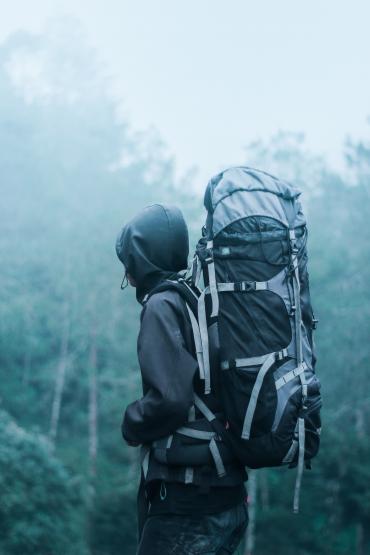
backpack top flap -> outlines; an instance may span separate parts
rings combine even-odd
[[[247,167],[235,167],[226,170],[211,179],[207,186],[204,199],[204,203],[209,215],[207,222],[208,237],[214,237],[226,227],[237,220],[251,216],[266,216],[277,220],[287,227],[293,228],[306,224],[300,208],[300,203],[296,201],[301,193],[298,189],[283,181],[265,172]]]

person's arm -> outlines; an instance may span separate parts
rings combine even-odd
[[[144,396],[127,407],[122,424],[122,434],[125,440],[131,445],[149,443],[173,432],[187,421],[188,411],[193,401],[193,380],[194,374],[197,369],[197,362],[186,348],[181,328],[184,324],[184,311],[178,306],[179,300],[161,295],[154,295],[149,301],[144,309],[138,341],[138,356],[143,380]]]

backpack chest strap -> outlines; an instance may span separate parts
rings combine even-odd
[[[289,356],[287,348],[280,351],[264,355],[252,357],[240,358],[222,361],[220,366],[222,370],[226,370],[234,368],[247,367],[257,366],[264,365],[267,360],[273,357],[272,363],[276,360],[282,360],[288,356]]]
[[[245,292],[267,290],[268,288],[268,281],[260,281],[262,282],[254,281],[242,281],[238,282],[222,282],[217,284],[217,290],[220,292]]]

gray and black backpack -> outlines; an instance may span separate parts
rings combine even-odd
[[[198,243],[190,274],[187,279],[166,280],[149,294],[175,288],[186,304],[192,326],[199,373],[194,382],[194,404],[190,407],[188,422],[169,436],[156,441],[142,452],[143,476],[149,482],[160,475],[162,479],[202,485],[208,472],[208,485],[236,485],[242,477],[240,468],[257,468],[287,465],[298,468],[294,498],[294,511],[298,512],[300,487],[304,466],[310,467],[310,461],[318,452],[320,440],[320,384],[315,374],[313,330],[316,326],[310,300],[306,250],[307,230],[299,199],[300,192],[288,184],[264,172],[245,167],[235,167],[227,170],[214,177],[207,186],[204,203],[208,213],[202,239]]]
[[[320,414],[321,403],[320,384],[315,373],[313,330],[316,326],[310,300],[306,245],[307,235],[306,223],[299,200],[300,192],[289,184],[261,171],[246,167],[235,167],[218,174],[208,183],[204,201],[208,216],[202,237],[197,246],[192,268],[192,286],[199,290],[197,322],[192,318],[200,375],[204,383],[204,399],[212,392],[215,380],[221,397],[228,429],[226,435],[219,426],[218,431],[232,446],[240,461],[250,469],[285,465],[298,466],[293,510],[298,511],[299,490],[304,466],[310,467],[310,460],[318,453],[321,427]],[[217,373],[213,368],[217,358]]]

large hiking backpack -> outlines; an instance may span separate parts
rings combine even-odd
[[[246,167],[235,167],[218,174],[208,183],[204,203],[208,214],[202,237],[197,246],[192,268],[192,285],[199,288],[198,313],[197,323],[192,317],[200,375],[204,381],[204,394],[212,392],[210,354],[217,353],[221,396],[225,415],[228,423],[228,437],[239,460],[249,468],[257,468],[286,465],[298,467],[293,510],[298,511],[299,492],[304,465],[310,467],[310,460],[318,453],[321,427],[320,414],[321,403],[320,384],[315,374],[315,359],[312,331],[316,326],[310,300],[306,250],[307,228],[299,200],[300,192],[289,184],[261,171]]]

